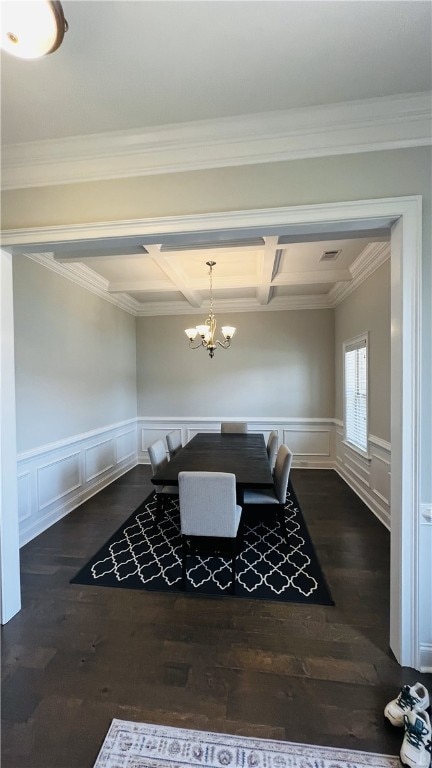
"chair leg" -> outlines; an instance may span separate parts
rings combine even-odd
[[[288,544],[288,534],[286,526],[284,511],[284,505],[280,505],[278,509],[278,512],[277,512],[279,524],[282,530],[283,536],[287,544]]]
[[[182,539],[182,568],[181,589],[186,592],[186,567],[187,549],[187,545],[186,540],[183,536]]]
[[[232,563],[231,576],[232,580],[231,585],[231,594],[235,595],[236,581],[236,570],[237,548],[237,542],[234,538],[233,542]]]
[[[164,504],[163,494],[159,493],[157,495],[157,517],[159,522],[161,520],[163,516]]]

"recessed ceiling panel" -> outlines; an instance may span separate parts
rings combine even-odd
[[[170,264],[174,267],[180,268],[194,284],[197,287],[209,286],[209,268],[206,262],[211,260],[217,262],[213,268],[213,287],[224,285],[228,281],[236,280],[239,284],[246,279],[256,280],[258,264],[263,250],[237,250],[233,248],[229,250],[221,250],[217,252],[199,251],[189,251],[175,255],[167,255]]]
[[[354,239],[296,243],[290,244],[283,247],[278,273],[286,273],[306,271],[312,272],[318,269],[323,270],[336,270],[348,269],[371,241],[369,238]],[[320,261],[325,251],[341,251],[335,260],[327,261]]]
[[[154,261],[154,260],[143,252],[142,256],[130,258],[121,256],[117,258],[112,257],[108,258],[99,258],[87,259],[83,261],[85,265],[109,281],[121,282],[130,281],[135,281],[162,282],[166,283],[168,289],[172,287],[172,283]]]

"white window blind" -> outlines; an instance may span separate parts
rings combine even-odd
[[[367,386],[368,376],[368,353],[367,334],[344,343],[344,420],[345,440],[361,451],[367,453],[368,445],[368,390]]]

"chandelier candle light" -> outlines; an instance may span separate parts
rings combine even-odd
[[[224,339],[223,341],[215,339],[216,327],[216,319],[213,310],[213,296],[212,273],[213,268],[217,262],[211,261],[205,262],[209,266],[210,288],[210,309],[208,317],[204,324],[198,325],[194,328],[187,328],[185,332],[189,340],[189,348],[196,349],[202,347],[208,350],[211,359],[214,357],[214,353],[217,346],[227,349],[231,344],[231,340],[237,328],[230,326],[224,326],[221,328]],[[198,335],[200,337],[196,344],[193,343]]]

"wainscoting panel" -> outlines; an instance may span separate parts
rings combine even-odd
[[[343,423],[336,420],[335,438],[336,442],[336,456],[335,469],[385,526],[390,530],[390,490],[391,468],[391,447],[389,443],[369,434],[368,445],[368,457],[362,456],[343,442]]]
[[[40,511],[72,492],[81,486],[80,450],[73,453],[43,464],[36,469],[37,483],[37,490],[38,508]]]
[[[180,430],[183,446],[198,432],[219,433],[221,420],[247,421],[250,433],[263,433],[266,442],[271,431],[276,429],[280,443],[286,442],[294,453],[293,467],[335,469],[386,527],[390,528],[390,481],[391,453],[389,444],[373,436],[369,436],[369,458],[362,457],[343,443],[343,424],[332,419],[256,418],[232,417],[226,418],[170,418],[140,417],[111,426],[80,435],[18,455],[18,489],[20,540],[22,546],[138,463],[149,464],[148,446],[157,439],[162,439],[166,446],[166,435],[173,430]]]
[[[136,418],[121,423],[79,435],[23,453],[18,455],[18,494],[20,547],[25,544],[134,466],[137,462]]]
[[[89,447],[85,448],[84,457],[85,455],[85,480],[87,483],[111,469],[114,465],[115,460],[114,455],[114,444],[113,439],[109,439],[97,443]]]
[[[286,418],[270,419],[263,419],[239,417],[213,418],[174,418],[138,417],[138,424],[139,445],[138,458],[139,463],[150,463],[148,455],[148,447],[155,439],[162,438],[165,442],[166,434],[172,430],[181,430],[183,446],[198,432],[219,433],[221,421],[247,421],[249,432],[254,433],[263,433],[266,442],[271,431],[277,430],[280,444],[285,441],[294,452],[293,467],[320,468],[334,468],[335,459],[334,450],[334,424],[332,419],[290,419]]]
[[[128,431],[121,434],[116,437],[116,462],[121,462],[132,458],[136,458],[137,452],[137,436],[136,425],[134,424],[133,428]]]
[[[289,446],[295,457],[297,466],[309,466],[308,462],[313,461],[314,465],[323,461],[327,464],[330,458],[331,452],[331,441],[330,436],[333,431],[333,427],[325,429],[289,427],[283,429],[283,442]]]

